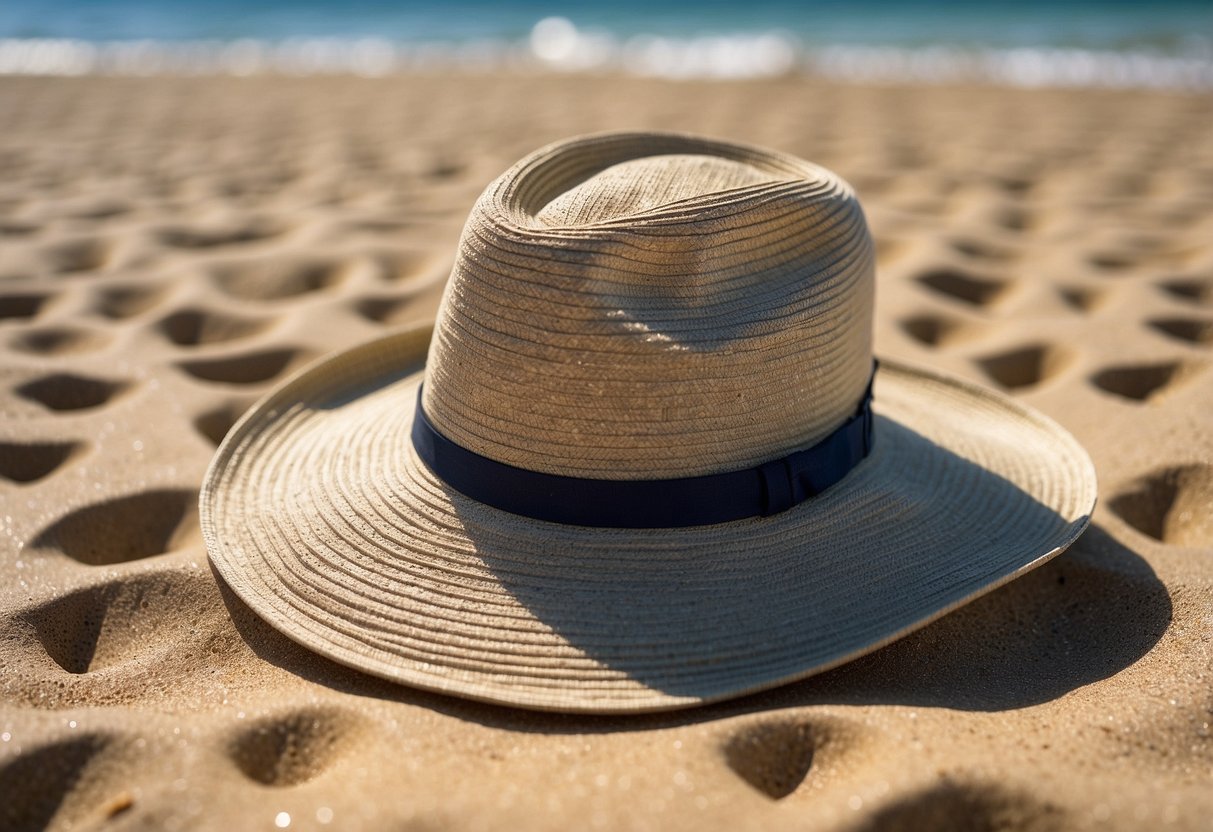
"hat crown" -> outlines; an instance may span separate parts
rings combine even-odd
[[[874,257],[865,219],[850,187],[832,173],[791,156],[682,135],[645,133],[598,136],[552,145],[519,162],[485,190],[468,218],[438,318],[427,367],[424,404],[432,424],[450,439],[482,456],[532,471],[598,479],[661,479],[718,473],[757,465],[818,441],[853,414],[870,378]]]
[[[537,212],[535,217],[538,222],[549,227],[573,227],[629,218],[698,197],[708,197],[741,187],[777,181],[777,176],[743,163],[702,154],[663,154],[624,161],[601,170],[558,196]]]

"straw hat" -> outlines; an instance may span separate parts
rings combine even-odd
[[[889,361],[880,364],[870,405],[874,249],[852,188],[828,171],[785,154],[682,135],[640,133],[593,136],[550,145],[518,163],[484,191],[469,217],[435,328],[400,332],[320,361],[264,397],[225,438],[200,495],[202,527],[214,567],[238,595],[273,626],[310,649],[352,667],[414,686],[490,702],[559,711],[621,712],[672,709],[738,696],[811,675],[877,649],[1057,555],[1085,529],[1097,495],[1093,466],[1081,446],[1054,421],[994,391]]]

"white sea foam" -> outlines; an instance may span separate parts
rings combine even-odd
[[[678,79],[719,78],[742,79],[804,74],[856,82],[950,83],[971,81],[1026,87],[1094,87],[1182,89],[1204,91],[1213,89],[1213,42],[1194,38],[1178,53],[1057,48],[995,48],[810,45],[785,32],[688,37],[638,35],[622,38],[607,32],[580,29],[567,19],[552,17],[537,22],[527,39],[453,42],[395,42],[378,38],[347,39],[293,38],[282,40],[93,42],[68,39],[0,39],[0,74],[13,75],[291,75],[344,74],[380,76],[417,69],[480,71],[618,72],[637,76]]]

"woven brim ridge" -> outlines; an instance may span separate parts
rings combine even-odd
[[[430,330],[414,328],[315,363],[258,403],[225,439],[208,474],[200,499],[203,530],[215,568],[239,596],[280,631],[320,654],[360,670],[425,689],[528,708],[603,713],[674,709],[737,696],[812,675],[889,643],[1063,551],[1085,528],[1095,501],[1095,475],[1087,453],[1057,424],[1003,395],[929,372],[884,361],[876,384],[876,446],[873,455],[830,491],[777,516],[695,528],[638,530],[565,526],[519,517],[476,503],[445,486],[416,456],[408,438]]]

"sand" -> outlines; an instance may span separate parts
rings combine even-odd
[[[0,593],[0,829],[222,829],[1204,829],[1213,817],[1213,105],[1208,97],[1123,92],[854,87],[800,81],[706,84],[584,78],[419,76],[394,79],[0,79]],[[700,710],[635,718],[560,717],[467,703],[380,682],[313,656],[270,630],[214,579],[197,531],[196,492],[217,443],[239,414],[278,379],[323,353],[432,319],[463,219],[480,189],[516,158],[550,140],[592,130],[630,127],[678,128],[771,145],[831,167],[856,185],[878,243],[877,351],[998,386],[1063,422],[1089,449],[1099,471],[1102,498],[1090,531],[1063,557],[884,650],[806,682]]]

